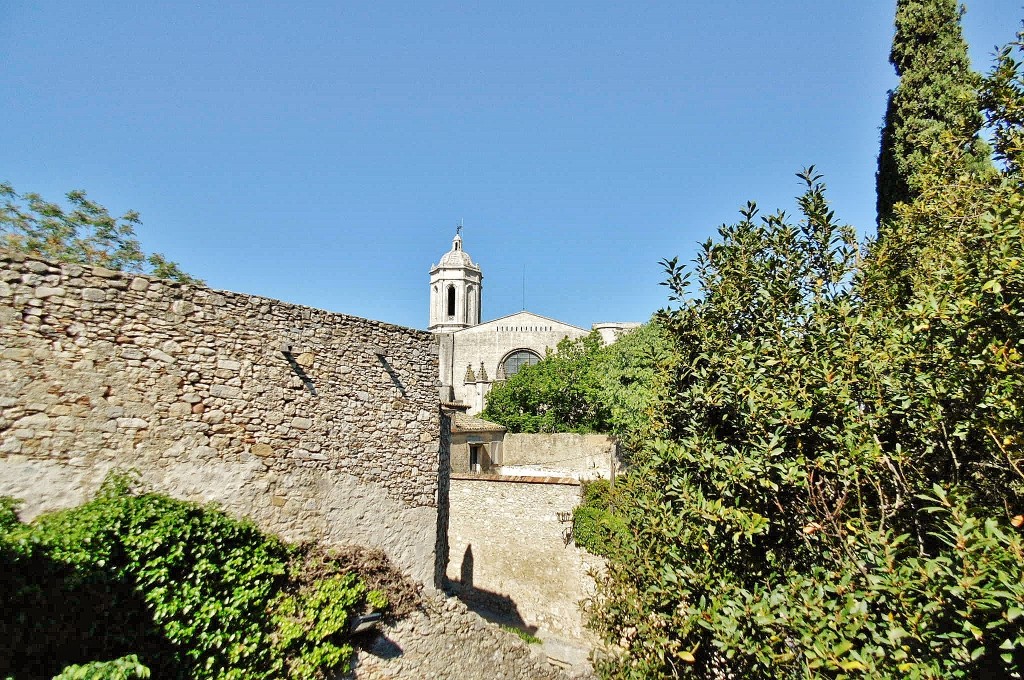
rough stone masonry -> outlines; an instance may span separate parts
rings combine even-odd
[[[134,468],[156,490],[190,500],[213,502],[291,540],[314,539],[330,544],[356,544],[383,548],[400,569],[429,586],[440,584],[446,562],[447,484],[448,456],[437,399],[438,339],[429,333],[249,295],[221,291],[79,265],[59,265],[0,251],[0,493],[25,500],[23,516],[82,503],[95,491],[110,468]]]

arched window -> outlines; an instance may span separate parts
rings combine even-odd
[[[512,352],[503,361],[504,370],[506,377],[510,377],[518,372],[522,366],[529,365],[534,365],[540,361],[540,356],[530,350],[520,349]]]
[[[456,293],[454,285],[450,285],[447,290],[447,315],[450,317],[454,317],[456,312]]]

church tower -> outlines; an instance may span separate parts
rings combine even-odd
[[[453,241],[451,250],[443,255],[439,263],[433,266],[430,271],[430,305],[428,330],[434,332],[447,333],[478,325],[481,318],[481,301],[482,275],[480,268],[462,248],[461,225]]]

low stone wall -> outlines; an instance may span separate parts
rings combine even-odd
[[[383,548],[399,567],[428,586],[440,582],[444,572],[443,510],[448,461],[437,397],[437,340],[429,333],[262,298],[76,265],[59,265],[0,252],[0,493],[25,500],[24,517],[86,501],[111,467],[136,468],[154,489],[190,500],[213,502],[291,540],[314,539],[333,544],[356,544]]]
[[[479,617],[454,598],[427,598],[423,608],[393,626],[384,627],[381,635],[369,649],[359,651],[355,670],[346,677],[358,680],[398,680],[421,679],[454,680],[547,680],[594,679],[589,667],[585,664],[565,672],[549,665],[541,647],[524,643],[520,638]]]
[[[622,468],[615,439],[607,435],[593,434],[549,433],[545,434],[506,434],[502,445],[501,474],[524,475],[546,475],[569,476],[579,479],[607,478],[613,474],[619,474]]]
[[[602,567],[602,560],[577,547],[569,539],[571,511],[580,501],[580,483],[570,478],[507,477],[488,475],[454,475],[451,482],[450,559],[447,571],[452,591],[471,604],[502,615],[508,622],[538,629],[537,635],[544,639],[559,639],[581,648],[583,657],[594,640],[585,629],[579,602],[593,593],[594,583],[588,572]]]

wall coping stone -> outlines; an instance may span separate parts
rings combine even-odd
[[[449,477],[453,480],[510,483],[551,484],[573,486],[580,486],[580,480],[571,477],[503,475],[490,473],[452,473]]]

